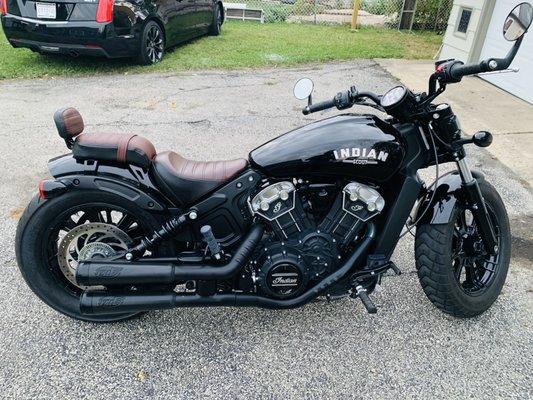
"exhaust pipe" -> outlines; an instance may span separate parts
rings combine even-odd
[[[264,231],[262,225],[256,224],[250,230],[230,261],[225,264],[207,264],[179,265],[171,263],[132,262],[124,261],[103,262],[93,261],[81,262],[78,266],[76,272],[76,280],[78,284],[86,286],[140,285],[147,284],[171,284],[185,280],[222,280],[231,278],[245,265],[254,249],[261,239]]]
[[[226,306],[257,307],[275,309],[287,309],[299,307],[314,299],[328,288],[342,279],[352,270],[354,266],[359,265],[365,260],[375,236],[375,229],[373,224],[369,222],[366,236],[358,247],[339,269],[298,297],[284,300],[273,299],[254,295],[236,293],[228,294],[216,294],[209,296],[202,296],[195,294],[179,294],[174,292],[154,293],[117,293],[101,291],[87,291],[82,294],[80,301],[80,310],[84,315],[133,313],[138,312],[179,307],[212,306]]]

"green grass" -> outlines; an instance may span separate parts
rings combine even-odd
[[[291,66],[303,63],[364,58],[400,58],[421,59],[433,57],[441,43],[442,37],[430,32],[406,33],[395,30],[364,28],[352,33],[348,26],[332,26],[282,23],[276,24],[262,24],[230,21],[224,25],[222,35],[218,37],[204,37],[177,47],[167,53],[162,63],[154,66],[144,67],[137,65],[131,60],[111,60],[87,58],[72,59],[68,57],[42,56],[27,49],[13,49],[8,43],[3,34],[0,35],[0,79],[63,76],[74,76],[91,74],[112,73],[168,72],[203,69],[228,69],[253,68],[271,66]]]

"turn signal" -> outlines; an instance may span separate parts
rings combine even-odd
[[[7,13],[7,1],[9,0],[0,0],[0,14],[2,15],[6,15]]]
[[[100,23],[112,22],[113,18],[113,14],[114,0],[99,0],[96,17],[96,21]],[[0,0],[1,1],[7,1],[5,0]]]

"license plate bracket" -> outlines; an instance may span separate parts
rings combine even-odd
[[[42,19],[56,19],[57,16],[56,3],[43,3],[37,2],[36,5],[36,14],[37,18]]]

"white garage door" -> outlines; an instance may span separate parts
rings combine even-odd
[[[529,30],[524,39],[521,47],[511,67],[520,69],[520,73],[507,73],[481,76],[486,80],[519,97],[533,104],[533,29]],[[497,0],[482,51],[481,59],[485,59],[491,57],[503,58],[511,48],[512,44],[504,39],[502,32],[504,21],[510,10],[522,1],[514,0]]]

